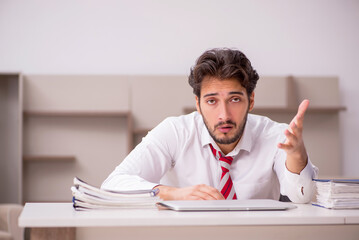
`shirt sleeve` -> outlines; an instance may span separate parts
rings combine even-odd
[[[292,202],[297,203],[307,203],[311,201],[315,190],[314,185],[312,179],[317,177],[318,172],[318,168],[314,166],[308,157],[308,162],[305,168],[298,174],[290,172],[287,168],[285,164],[287,155],[285,151],[278,149],[274,165],[274,168],[279,180],[280,184],[281,194],[287,196]]]
[[[161,178],[172,166],[177,142],[175,129],[169,120],[166,119],[144,137],[142,141],[123,161],[120,165],[115,168],[115,169],[102,184],[101,188],[109,190],[134,190],[151,189],[159,184]]]

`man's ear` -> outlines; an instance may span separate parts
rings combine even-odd
[[[249,111],[253,111],[252,110],[254,106],[254,98],[255,94],[253,91],[249,99]]]
[[[201,114],[200,107],[200,100],[198,96],[195,96],[196,102],[196,106],[197,112]]]

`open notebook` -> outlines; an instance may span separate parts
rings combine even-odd
[[[164,201],[157,203],[160,208],[164,208],[177,211],[256,211],[279,210],[284,210],[296,208],[295,204],[285,202],[281,202],[273,200],[265,199],[252,199],[250,200],[217,200],[195,201],[188,200],[186,201]]]

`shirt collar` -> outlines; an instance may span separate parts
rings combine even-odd
[[[240,140],[236,146],[227,156],[233,156],[237,155],[240,151],[240,150],[244,150],[248,152],[250,152],[252,148],[252,142],[251,126],[250,115],[249,113],[243,134]],[[210,135],[207,128],[206,127],[204,123],[203,126],[201,135],[201,139],[202,147],[204,147],[210,144],[216,149],[219,150],[218,146]],[[202,120],[203,122],[203,117]]]

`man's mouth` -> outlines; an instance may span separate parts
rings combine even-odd
[[[222,125],[217,128],[220,132],[224,133],[228,133],[233,127],[232,125]]]

